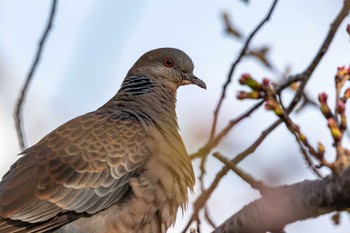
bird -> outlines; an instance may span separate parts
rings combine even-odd
[[[0,233],[39,233],[43,232],[66,233],[119,233],[123,232],[164,233],[175,223],[177,213],[180,209],[185,210],[188,203],[188,195],[193,191],[195,180],[192,164],[180,134],[176,113],[176,95],[178,87],[190,84],[206,89],[206,83],[193,74],[194,66],[192,60],[185,52],[175,48],[158,48],[143,54],[129,70],[118,91],[109,101],[96,110],[77,117],[63,124],[44,137],[37,143],[22,152],[20,157],[3,177],[0,183]]]

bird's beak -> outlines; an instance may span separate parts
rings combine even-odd
[[[193,74],[191,73],[187,73],[184,77],[182,82],[181,85],[195,84],[196,85],[204,89],[207,89],[205,82],[198,78]]]

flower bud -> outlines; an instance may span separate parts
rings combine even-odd
[[[321,93],[319,96],[319,101],[322,105],[322,103],[326,103],[327,101],[328,95],[325,93]]]
[[[332,114],[330,109],[327,103],[327,99],[328,97],[326,93],[321,93],[319,96],[319,101],[321,105],[320,104],[320,109],[323,114],[327,119],[333,116],[332,115]]]
[[[322,157],[320,158],[323,158],[325,151],[325,149],[322,143],[318,142],[317,146],[317,150],[318,154]]]
[[[241,91],[237,94],[237,98],[241,100],[244,99],[257,99],[262,98],[261,94],[259,92],[255,91],[249,92]]]
[[[239,82],[241,85],[245,85],[249,87],[254,90],[261,90],[262,88],[261,84],[257,82],[257,81],[252,78],[250,74],[244,74],[240,77]]]
[[[268,78],[263,78],[262,85],[265,87],[269,87],[271,82],[270,81]]]
[[[270,110],[274,111],[276,115],[281,116],[283,113],[282,107],[274,100],[272,99],[270,99],[265,102],[265,108],[266,110]]]
[[[340,101],[337,102],[337,110],[340,114],[344,114],[345,110],[345,106],[344,102],[340,100]]]
[[[329,118],[328,121],[328,127],[330,128],[331,132],[333,138],[336,142],[341,140],[342,136],[342,134],[340,130],[337,125],[336,121],[332,118]]]

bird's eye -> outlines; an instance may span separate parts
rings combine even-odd
[[[163,60],[163,65],[166,67],[172,67],[174,64],[173,60],[169,58],[167,58]]]

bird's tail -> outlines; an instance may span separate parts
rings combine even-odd
[[[62,226],[77,219],[79,217],[75,216],[69,217],[71,215],[60,215],[46,221],[37,223],[29,223],[17,220],[5,219],[4,219],[0,217],[0,233],[46,233],[53,232]]]
[[[0,218],[0,233],[22,233],[26,232],[25,229],[24,223],[19,221],[15,221],[7,219]]]

